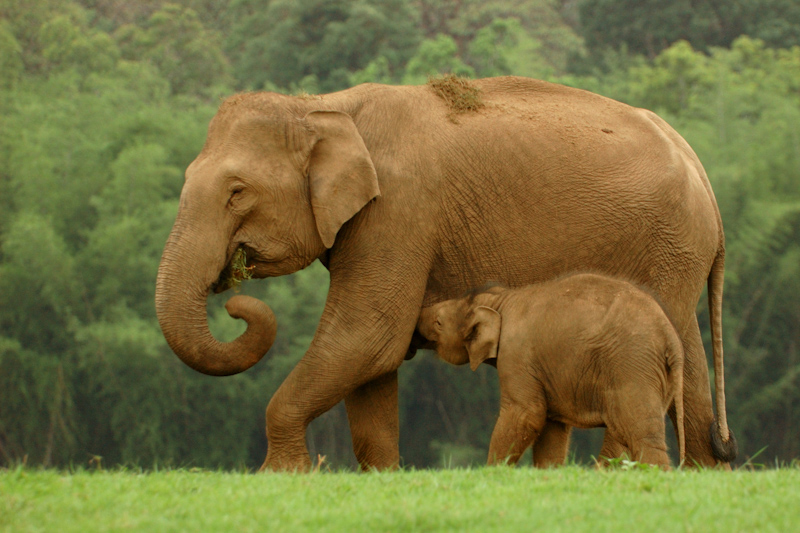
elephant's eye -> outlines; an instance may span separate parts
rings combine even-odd
[[[231,191],[231,194],[228,201],[228,206],[232,205],[235,201],[238,196],[240,195],[244,188],[242,187],[237,187]]]

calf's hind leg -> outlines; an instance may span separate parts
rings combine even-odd
[[[608,426],[606,440],[617,444],[609,444],[608,450],[604,444],[607,453],[618,453],[618,446],[625,446],[629,451],[630,459],[636,461],[669,468],[669,458],[666,451],[665,430],[665,410],[661,403],[660,394],[654,394],[647,398],[642,398],[637,407],[618,410],[614,419],[607,422]]]
[[[615,459],[625,455],[630,459],[631,454],[630,451],[625,444],[621,442],[614,436],[612,431],[607,429],[604,438],[602,447],[598,456],[598,465],[606,465],[610,459]]]

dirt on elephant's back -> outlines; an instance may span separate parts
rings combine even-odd
[[[428,84],[439,97],[442,98],[450,109],[452,114],[467,113],[465,112],[476,111],[484,107],[484,103],[482,99],[481,89],[474,84],[469,79],[450,74],[440,77],[428,79]]]

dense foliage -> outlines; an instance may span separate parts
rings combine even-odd
[[[200,149],[220,97],[239,90],[330,91],[362,82],[420,83],[439,71],[478,76],[513,74],[533,76],[581,87],[658,112],[686,137],[706,166],[721,208],[728,244],[724,327],[730,421],[739,438],[743,458],[766,446],[764,456],[787,461],[800,455],[800,203],[800,44],[797,5],[787,0],[738,0],[734,2],[608,2],[604,0],[378,0],[338,1],[233,0],[226,5],[205,0],[127,2],[120,0],[0,0],[0,466],[20,461],[51,466],[95,461],[147,465],[258,466],[265,453],[263,411],[270,397],[310,343],[326,296],[328,273],[318,264],[293,276],[245,283],[242,290],[268,301],[279,320],[279,337],[269,356],[246,374],[223,379],[202,376],[184,366],[167,348],[154,317],[154,273],[175,214],[184,169]],[[406,463],[423,466],[482,461],[497,408],[496,375],[488,368],[475,373],[445,365],[424,352],[401,368],[401,452]],[[346,418],[341,405],[310,425],[309,448],[337,464],[353,464]],[[222,296],[209,299],[212,329],[221,339],[232,339],[243,327],[225,315]],[[596,432],[576,438],[581,457],[598,452]],[[705,302],[700,302],[700,327],[709,330]]]

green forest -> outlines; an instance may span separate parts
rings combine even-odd
[[[224,3],[205,0],[0,0],[0,466],[20,464],[66,467],[86,464],[242,468],[259,467],[266,453],[264,410],[271,396],[311,342],[326,296],[329,275],[319,262],[292,276],[243,283],[242,291],[267,301],[278,318],[279,337],[269,354],[248,372],[229,378],[209,378],[188,368],[168,349],[155,318],[155,276],[163,247],[176,214],[184,170],[204,144],[207,125],[223,97],[242,91],[267,90],[291,94],[331,92],[361,83],[421,84],[440,72],[477,77],[513,74],[534,77],[585,89],[659,113],[693,146],[707,170],[721,210],[727,238],[724,334],[729,422],[739,441],[740,462],[754,456],[767,465],[789,463],[800,456],[800,4],[794,0],[233,0]],[[400,368],[401,454],[405,466],[442,467],[483,463],[498,407],[497,374],[489,367],[474,373],[439,362],[431,352],[423,352]],[[355,465],[345,411],[341,404],[311,424],[308,435],[309,451],[342,468]],[[210,298],[209,309],[214,335],[228,341],[245,328],[224,313],[225,294]],[[575,458],[585,461],[600,450],[597,432],[577,432],[573,444]],[[706,299],[698,304],[699,323],[709,341]]]

